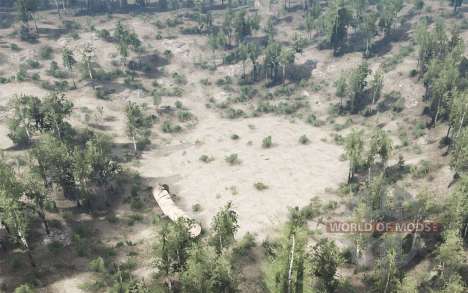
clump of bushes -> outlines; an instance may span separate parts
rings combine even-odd
[[[240,158],[239,160],[238,154],[234,153],[230,155],[225,157],[225,161],[231,165],[237,165],[241,163]]]
[[[182,127],[179,125],[175,125],[170,122],[171,121],[165,120],[167,121],[164,121],[161,127],[161,130],[165,133],[177,133],[182,131]]]

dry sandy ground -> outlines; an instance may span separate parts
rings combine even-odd
[[[239,215],[240,235],[248,231],[257,234],[261,238],[265,238],[272,229],[286,219],[289,207],[306,205],[313,196],[321,196],[326,203],[333,196],[326,193],[325,188],[329,187],[334,188],[346,178],[347,163],[339,160],[342,149],[338,146],[322,142],[320,138],[327,136],[327,132],[318,128],[314,128],[301,122],[293,123],[279,117],[265,117],[232,121],[228,120],[221,120],[211,113],[199,121],[199,125],[184,137],[184,141],[159,147],[156,152],[145,152],[138,171],[145,177],[155,178],[161,183],[167,183],[180,200],[179,205],[186,211],[207,226],[212,218],[227,202],[231,201]],[[233,153],[238,153],[241,164],[231,166],[225,161],[225,157]],[[262,149],[262,139],[271,134],[274,144],[270,149]],[[308,146],[299,144],[298,139],[304,133],[312,140]],[[198,160],[201,155],[213,156],[215,160],[209,164]],[[257,181],[268,185],[268,189],[260,191],[253,186]],[[198,213],[192,211],[192,205],[199,203],[203,209]],[[234,141],[229,137],[233,134],[239,135],[240,139]]]

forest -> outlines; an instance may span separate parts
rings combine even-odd
[[[23,0],[0,0],[0,292],[219,293],[348,293],[365,291],[379,293],[465,293],[468,289],[468,1],[461,0]]]

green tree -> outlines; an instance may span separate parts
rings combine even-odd
[[[379,18],[379,25],[383,31],[386,37],[390,34],[393,26],[396,21],[398,14],[402,10],[404,4],[403,0],[387,0],[383,1],[380,1],[378,6]]]
[[[364,132],[353,129],[351,133],[346,137],[345,142],[345,147],[346,155],[350,163],[349,166],[348,182],[349,184],[354,177],[354,174],[356,170],[360,165],[362,161],[363,152],[364,148],[363,133]]]
[[[184,292],[203,293],[209,293],[224,292],[229,293],[237,292],[237,286],[230,258],[226,255],[217,255],[213,248],[209,246],[199,244],[194,246],[190,249],[185,271],[181,275],[181,280]]]
[[[370,72],[367,62],[364,62],[352,71],[348,83],[349,89],[350,109],[352,113],[355,113],[357,109],[357,106],[361,104],[363,99],[365,98],[365,91],[367,86],[367,82],[366,80]]]
[[[214,245],[218,254],[221,254],[223,250],[227,248],[234,243],[235,239],[235,234],[239,228],[238,221],[238,217],[237,212],[232,209],[232,204],[233,203],[229,202],[217,213],[213,219],[211,230],[212,230],[212,242]]]
[[[87,43],[83,48],[81,51],[81,60],[82,64],[87,72],[90,79],[90,80],[94,80],[93,71],[93,66],[95,58],[96,58],[95,53],[95,48],[89,43]]]
[[[372,98],[372,105],[374,105],[376,101],[380,98],[382,92],[383,86],[383,80],[384,76],[382,70],[378,70],[374,75],[370,83],[370,90]]]
[[[451,5],[454,7],[454,15],[457,11],[457,9],[463,5],[463,0],[450,0]]]
[[[74,66],[77,62],[74,57],[73,51],[72,50],[68,48],[64,48],[62,52],[62,57],[63,65],[72,75],[73,73],[73,68]],[[72,78],[73,83],[75,90],[76,88],[76,84],[74,78]]]
[[[47,190],[41,185],[40,178],[38,181],[37,174],[32,173],[23,179],[23,190],[24,194],[29,200],[28,207],[32,209],[35,212],[42,222],[46,233],[49,235],[50,233],[48,222],[46,218],[45,208],[47,204],[51,202],[47,195],[48,195]]]
[[[460,134],[463,128],[467,126],[468,124],[467,111],[468,113],[468,93],[465,91],[461,92],[457,90],[454,94],[451,107],[449,113],[449,126],[447,131],[446,138],[457,138]]]
[[[435,127],[440,117],[446,118],[450,110],[450,106],[452,103],[453,96],[457,87],[459,79],[459,73],[457,64],[448,58],[442,61],[436,60],[432,60],[427,71],[424,76],[424,82],[426,89],[426,98],[429,99],[432,120],[431,124]]]
[[[464,255],[463,244],[459,234],[458,230],[448,230],[444,232],[444,242],[439,246],[437,260],[440,266],[441,270],[441,279],[448,280],[452,275],[456,274],[462,263],[464,259]]]
[[[28,239],[29,237],[30,227],[32,219],[30,211],[21,200],[24,191],[22,184],[18,181],[14,172],[10,167],[3,162],[0,162],[0,211],[2,224],[6,226],[7,230],[14,242],[20,246],[27,254],[31,264],[34,268],[36,266],[32,254],[32,249]]]
[[[31,151],[33,162],[32,170],[39,175],[42,180],[46,190],[50,190],[54,185],[60,188],[66,198],[76,201],[78,207],[80,203],[77,193],[74,175],[73,172],[73,158],[71,153],[66,144],[50,134],[45,134],[38,142]]]
[[[166,275],[175,272],[181,272],[185,270],[186,264],[190,250],[194,242],[190,233],[190,227],[193,223],[189,220],[184,218],[179,218],[176,222],[166,223],[162,228],[159,241],[156,244],[154,248],[155,263],[156,267]]]
[[[387,162],[393,150],[392,141],[387,133],[382,128],[376,128],[373,132],[370,138],[370,145],[367,157],[367,163],[369,170],[369,183],[371,179],[371,169],[377,155],[380,159],[383,166],[384,174],[386,168]]]
[[[460,293],[467,292],[468,288],[464,283],[462,277],[458,274],[454,274],[445,282],[444,287],[440,292],[443,293]]]
[[[310,266],[306,259],[305,251],[307,243],[308,233],[303,221],[293,221],[289,220],[285,230],[278,241],[274,243],[268,259],[264,266],[265,282],[269,292],[280,293],[308,293],[315,292],[312,286],[312,282]]]
[[[135,153],[138,150],[137,145],[143,146],[151,142],[149,140],[151,133],[152,120],[151,117],[145,113],[145,107],[139,105],[133,102],[129,101],[126,107],[127,125],[127,132],[128,136],[132,141]]]
[[[339,78],[335,83],[335,92],[336,96],[340,98],[340,112],[342,112],[343,108],[343,99],[346,95],[348,84],[347,86],[347,82],[346,75],[343,73],[341,73]]]
[[[66,130],[70,128],[70,124],[64,120],[71,114],[73,107],[73,103],[66,98],[64,94],[59,94],[55,93],[43,99],[41,106],[42,116],[43,114],[43,119],[41,122],[41,131],[46,131],[51,133],[60,139],[66,134]]]
[[[375,269],[372,277],[373,281],[372,288],[377,292],[395,292],[400,286],[401,275],[401,271],[398,266],[397,261],[397,257],[395,249],[391,249],[381,258],[380,258]]]
[[[341,0],[335,0],[330,3],[321,20],[322,24],[322,30],[325,34],[328,42],[332,48],[335,55],[343,48],[347,41],[347,35],[348,28],[352,20],[352,16],[350,11],[347,7],[345,1]]]
[[[278,77],[278,71],[281,61],[280,57],[281,55],[282,48],[280,44],[276,42],[270,42],[266,48],[265,51],[264,63],[266,75],[270,77],[272,81],[276,81]]]
[[[247,44],[248,52],[248,58],[249,58],[251,62],[253,67],[252,72],[252,80],[254,81],[256,80],[256,76],[258,65],[257,60],[261,53],[261,49],[259,47],[256,43],[249,43]]]
[[[370,53],[370,49],[372,48],[372,42],[377,33],[377,25],[376,25],[378,17],[376,13],[370,12],[363,14],[363,19],[359,22],[358,26],[360,31],[363,35],[363,39],[365,42],[365,51],[364,55],[369,57]]]
[[[38,1],[36,0],[16,0],[15,3],[16,4],[17,16],[26,26],[29,30],[29,20],[34,20],[35,29],[37,34],[39,33],[36,20],[34,17],[34,14],[37,9],[38,5]]]
[[[282,66],[282,71],[283,83],[286,78],[286,72],[287,66],[294,64],[295,58],[295,52],[294,50],[290,48],[286,48],[286,49],[281,50],[280,57],[280,62]]]
[[[246,73],[245,68],[245,64],[248,59],[248,46],[242,43],[239,45],[238,52],[238,56],[242,63],[242,70],[243,68],[242,78],[245,79]]]
[[[9,129],[9,138],[16,144],[22,145],[23,144],[29,144],[35,132],[38,128],[43,118],[41,111],[41,101],[37,97],[22,95],[21,96],[17,96],[10,100],[10,106],[14,112],[13,117],[8,121]]]
[[[111,148],[107,137],[100,135],[96,135],[87,141],[84,147],[75,147],[72,154],[72,168],[73,176],[76,181],[76,186],[79,200],[83,202],[88,209],[92,210],[92,201],[95,195],[106,195],[109,182],[119,174],[121,170],[119,165],[112,161],[111,156]],[[98,188],[97,192],[93,191]]]
[[[314,276],[318,278],[320,284],[318,285],[322,288],[327,292],[331,293],[335,291],[338,285],[336,277],[337,270],[339,266],[343,261],[340,253],[334,242],[327,239],[321,239],[312,249],[310,257],[312,265],[312,272]]]

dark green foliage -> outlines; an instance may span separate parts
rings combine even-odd
[[[60,138],[64,135],[64,132],[71,126],[63,120],[70,115],[73,105],[73,104],[66,99],[64,95],[53,94],[42,101],[36,97],[32,96],[21,96],[17,97],[11,101],[15,114],[9,123],[10,133],[9,137],[16,143],[21,144],[28,143],[36,132],[49,132]]]
[[[40,47],[39,52],[39,57],[44,60],[50,60],[52,57],[53,53],[53,49],[49,46],[42,46],[44,47]]]
[[[331,293],[335,291],[338,285],[338,281],[336,280],[337,268],[343,261],[340,253],[334,242],[326,239],[321,239],[313,248],[311,253],[312,271],[315,276],[319,279],[319,286],[327,292]]]
[[[146,114],[146,108],[137,104],[133,102],[128,102],[126,109],[127,123],[127,133],[132,142],[135,153],[138,149],[138,145],[141,148],[150,143],[149,139],[151,134],[152,118],[150,115]]]

